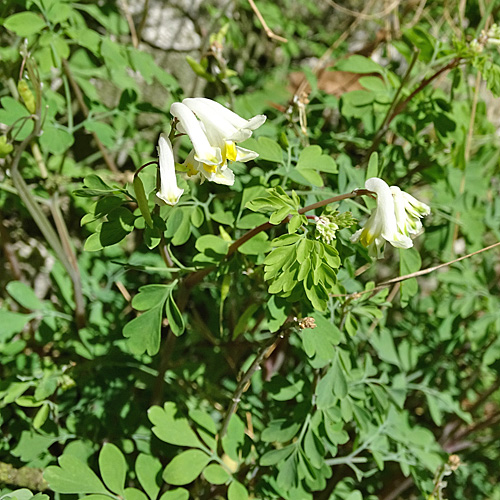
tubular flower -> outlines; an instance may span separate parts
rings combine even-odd
[[[160,190],[156,193],[156,197],[163,202],[169,205],[175,205],[184,191],[177,186],[177,183],[175,171],[175,162],[171,142],[165,134],[161,134],[159,140],[158,147],[160,176]]]
[[[394,198],[390,188],[382,179],[376,178],[370,178],[365,183],[365,188],[377,194],[377,205],[364,227],[356,232],[351,238],[351,242],[355,243],[359,241],[369,250],[369,254],[378,258],[382,258],[385,242],[387,241],[397,248],[409,248],[413,246],[411,238],[406,234],[400,231],[396,218]]]
[[[210,143],[208,138],[200,123],[192,111],[186,105],[176,102],[171,105],[170,112],[173,116],[179,120],[182,129],[189,137],[193,145],[195,153],[194,156],[197,161],[209,165],[218,165],[222,163],[221,151],[219,147],[215,147]]]
[[[430,213],[430,207],[413,197],[396,186],[391,186],[390,189],[393,196],[396,219],[399,231],[408,236],[416,235],[422,230],[422,224],[420,219]]]
[[[184,165],[190,175],[197,171],[207,180],[221,184],[230,185],[234,184],[234,174],[227,166],[227,160],[245,162],[256,158],[258,154],[253,151],[236,146],[236,142],[248,139],[254,130],[264,123],[266,119],[266,115],[258,115],[249,120],[244,119],[218,103],[207,98],[188,98],[183,100],[182,105],[190,109],[199,120],[198,124],[203,132],[209,143],[214,149],[220,151],[221,157],[217,164],[205,161],[199,154],[189,155]],[[180,125],[185,129],[184,123]],[[189,131],[185,130],[190,137]],[[175,115],[171,107],[171,112]]]
[[[189,176],[197,175],[199,173],[202,177],[202,181],[206,179],[206,180],[220,184],[232,186],[235,180],[233,171],[228,168],[226,163],[222,165],[210,165],[197,161],[194,154],[194,151],[191,151],[182,166],[187,172]]]

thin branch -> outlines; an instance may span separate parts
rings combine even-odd
[[[281,42],[286,43],[289,41],[285,38],[275,34],[268,26],[262,15],[253,0],[248,0],[249,3],[252,9],[261,23],[269,39],[274,39]]]
[[[160,354],[161,360],[158,370],[158,374],[153,392],[152,403],[156,404],[161,401],[164,389],[164,376],[167,369],[172,349],[175,342],[175,337],[169,327],[166,339],[162,345]],[[212,266],[194,272],[185,277],[179,288],[177,298],[177,304],[180,311],[183,312],[188,302],[190,290],[199,283],[211,272],[217,267]],[[330,198],[307,206],[297,211],[300,214],[328,205],[328,204],[363,195],[368,195],[372,193],[365,189],[360,189],[352,192]],[[224,259],[228,259],[243,244],[261,232],[277,226],[266,222],[247,232],[232,244],[229,248]],[[278,225],[280,225],[289,220],[287,215]]]
[[[401,0],[396,0],[382,10],[376,13],[372,14],[365,14],[364,11],[360,12],[354,11],[347,8],[337,3],[333,0],[326,0],[328,4],[338,11],[351,16],[364,20],[379,19],[387,15],[400,5]]]
[[[298,322],[294,321],[287,324],[280,330],[269,338],[267,342],[262,345],[257,354],[254,360],[248,369],[241,378],[232,396],[230,405],[226,411],[218,437],[218,441],[219,455],[222,451],[222,440],[227,431],[231,417],[236,410],[241,399],[242,394],[247,390],[251,379],[255,372],[259,369],[262,362],[274,351],[277,346],[284,338],[290,334],[290,330]]]
[[[120,4],[125,15],[129,28],[131,36],[132,42],[134,48],[138,48],[139,42],[134,22],[132,18],[127,0],[120,0]]]
[[[41,116],[42,112],[41,105],[42,99],[40,83],[33,67],[28,63],[27,68],[30,75],[30,79],[34,84],[36,94],[36,106],[33,131],[27,136],[19,146],[13,159],[10,168],[11,178],[20,198],[23,202],[34,221],[49,244],[68,273],[72,281],[75,299],[75,316],[77,327],[82,328],[85,323],[85,308],[81,285],[79,270],[73,266],[56,232],[46,216],[34,198],[19,170],[19,165],[22,155],[31,141],[40,135],[41,131]],[[38,81],[38,86],[34,83]]]
[[[140,42],[142,38],[142,32],[144,28],[146,23],[149,6],[149,0],[145,0],[142,17],[137,30],[137,36],[138,42]]]
[[[331,46],[327,49],[314,66],[313,71],[314,75],[317,77],[324,68],[331,55],[347,38],[357,27],[362,22],[362,16],[357,16],[355,20],[344,30]],[[295,103],[302,95],[305,91],[308,85],[307,77],[305,74],[293,96],[289,103]],[[375,2],[375,0],[369,0],[366,4],[361,14],[367,13]]]
[[[349,193],[340,195],[323,200],[307,206],[299,210],[298,213],[302,214],[333,203],[347,199],[370,194],[371,192],[365,189],[359,189]],[[237,240],[230,246],[226,255],[226,259],[230,256],[241,246],[246,242],[261,232],[277,226],[267,222],[250,230]],[[277,225],[280,225],[288,221],[288,216],[287,216]]]
[[[494,248],[500,246],[500,242],[488,246],[479,250],[466,255],[448,262],[437,265],[429,268],[405,275],[383,282],[371,289],[358,292],[342,294],[334,294],[330,296],[338,298],[343,297],[351,297],[356,298],[367,293],[372,293],[382,289],[392,284],[401,282],[411,278],[413,278],[431,273],[441,268],[449,266],[453,264]]]
[[[453,60],[429,77],[425,79],[412,91],[410,95],[399,104],[394,111],[387,124],[388,127],[393,120],[393,119],[404,110],[412,99],[433,81],[438,77],[445,72],[455,68],[461,63],[461,58],[454,58]]]
[[[414,50],[410,63],[402,79],[394,97],[388,110],[375,136],[370,149],[366,155],[367,160],[369,158],[371,153],[376,150],[383,136],[387,130],[386,126],[387,127],[395,108],[396,108],[399,98],[404,87],[411,76],[411,72],[418,59],[418,56],[421,50]]]

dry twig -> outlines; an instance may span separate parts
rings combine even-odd
[[[261,23],[269,39],[274,39],[281,42],[286,43],[289,41],[285,38],[275,34],[268,26],[262,15],[253,0],[248,0],[251,7],[254,12]]]

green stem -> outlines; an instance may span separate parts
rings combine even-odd
[[[438,70],[429,77],[421,81],[421,82],[406,98],[402,98],[395,105],[396,99],[394,99],[392,104],[382,126],[376,134],[371,147],[365,157],[367,160],[371,153],[377,149],[384,135],[388,130],[392,122],[397,115],[404,111],[413,98],[443,73],[456,67],[462,62],[461,58],[455,57],[447,64]],[[401,91],[406,80],[409,76],[409,72],[414,66],[410,65],[409,69],[405,75],[395,97],[400,95]]]
[[[253,375],[260,366],[270,349],[277,346],[284,338],[290,334],[290,330],[294,326],[295,322],[290,322],[274,335],[269,338],[267,342],[262,345],[252,363],[240,380],[232,396],[230,407],[226,410],[220,431],[218,437],[218,447],[219,455],[223,453],[222,446],[222,440],[227,431],[231,417],[236,410],[241,399],[243,392],[245,392]]]
[[[167,369],[172,349],[175,342],[175,337],[169,328],[166,339],[161,348],[160,355],[161,361],[158,369],[159,373],[154,387],[152,400],[154,404],[158,404],[162,398],[164,387],[164,376]],[[184,311],[188,301],[190,290],[199,283],[211,272],[216,268],[213,266],[193,272],[187,276],[182,282],[178,292],[177,302],[180,312]],[[364,189],[359,189],[348,193],[332,197],[307,206],[299,210],[298,213],[302,214],[329,204],[363,195],[370,195],[371,191]],[[228,259],[243,244],[261,232],[276,226],[267,222],[247,232],[232,244],[229,248],[224,259]],[[288,220],[288,216],[281,221],[279,225],[283,224]]]
[[[31,216],[47,241],[68,273],[72,281],[73,285],[75,300],[75,319],[79,328],[84,326],[85,322],[85,309],[82,291],[79,271],[76,262],[72,263],[71,259],[68,255],[74,255],[68,241],[62,244],[57,234],[50,223],[48,219],[34,198],[19,171],[19,164],[23,153],[32,140],[40,134],[41,130],[41,93],[37,76],[29,61],[27,61],[27,68],[34,86],[37,95],[34,122],[34,128],[31,134],[26,137],[17,149],[16,153],[10,167],[11,177],[18,194],[28,210]],[[68,253],[63,246],[69,244],[70,252]],[[61,223],[56,214],[56,224]],[[62,232],[65,227],[64,222],[61,226]],[[66,228],[66,236],[68,237]]]

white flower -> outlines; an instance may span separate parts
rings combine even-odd
[[[192,111],[185,105],[176,101],[170,108],[170,113],[179,120],[180,125],[182,129],[189,137],[193,145],[195,153],[195,159],[200,162],[210,165],[218,165],[222,163],[221,151],[219,147],[214,147],[209,141],[207,136],[200,123]]]
[[[364,227],[356,232],[351,238],[351,242],[355,243],[359,241],[369,250],[369,254],[378,258],[382,258],[385,241],[387,241],[397,248],[409,248],[413,246],[412,240],[408,235],[401,232],[398,226],[396,216],[394,199],[390,188],[382,179],[376,178],[370,178],[365,183],[365,188],[377,194],[377,205]]]
[[[217,128],[226,141],[240,142],[249,138],[254,130],[261,126],[266,120],[266,115],[257,115],[249,120],[243,118],[217,102],[206,98],[186,98],[182,102],[196,113],[199,119],[204,123],[206,127],[211,126]]]
[[[168,205],[175,205],[184,191],[177,186],[177,183],[175,171],[175,162],[171,142],[165,134],[161,134],[159,140],[158,147],[160,176],[160,189],[156,194],[157,198]]]
[[[422,230],[422,224],[420,219],[430,213],[430,207],[413,197],[396,186],[392,186],[390,187],[394,202],[396,219],[399,231],[408,236],[416,235]]]
[[[248,139],[252,134],[252,130],[263,124],[266,119],[265,115],[258,115],[250,120],[245,120],[220,104],[209,99],[203,98],[186,98],[182,102],[193,111],[201,122],[203,128],[211,145],[220,149],[222,154],[222,163],[224,166],[227,160],[245,162],[256,158],[259,155],[253,151],[239,147],[235,143]]]
[[[244,119],[215,101],[204,98],[187,98],[181,103],[174,103],[171,108],[171,113],[180,120],[179,131],[187,133],[193,143],[194,149],[188,156],[183,166],[190,176],[200,174],[204,180],[226,185],[234,185],[234,174],[227,166],[228,160],[244,162],[254,159],[258,156],[256,152],[236,146],[236,142],[246,140],[252,135],[252,131],[264,123],[266,119],[266,115],[258,115],[249,120]],[[214,151],[216,155],[216,161],[214,161]]]

